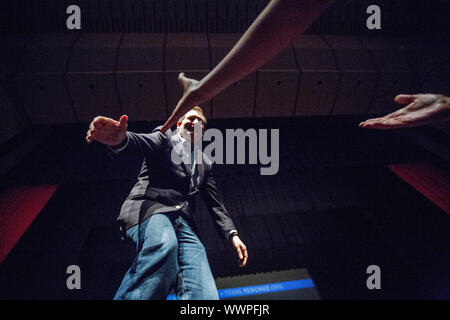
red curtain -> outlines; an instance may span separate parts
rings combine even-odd
[[[444,170],[430,164],[420,163],[410,163],[406,164],[398,164],[388,165],[389,169],[423,195],[439,207],[445,212],[450,215],[450,173]]]
[[[1,264],[12,249],[50,199],[59,187],[59,185],[45,185],[41,186],[20,186],[9,189],[0,196],[0,262]]]

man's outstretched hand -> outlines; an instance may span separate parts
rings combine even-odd
[[[369,119],[359,124],[360,127],[374,129],[391,129],[407,127],[412,127],[445,121],[450,121],[450,98],[439,94],[400,94],[395,97],[395,102],[408,105],[383,117]]]
[[[240,240],[239,236],[236,235],[231,238],[232,244],[236,251],[238,256],[238,264],[241,268],[245,266],[247,262],[248,258],[248,255],[246,247],[242,241]]]
[[[116,146],[123,142],[126,136],[128,116],[122,115],[119,121],[116,121],[113,119],[101,116],[95,117],[91,123],[87,132],[86,139],[87,142],[90,143],[94,140],[109,146]]]

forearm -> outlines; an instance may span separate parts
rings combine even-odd
[[[125,139],[117,146],[109,146],[109,150],[110,150],[115,154],[126,154],[130,155],[134,154],[139,155],[144,155],[154,151],[160,147],[162,143],[161,133],[141,134],[128,131],[127,130]]]
[[[226,56],[212,71],[199,81],[197,88],[199,97],[213,97],[225,88],[253,72],[269,61],[295,40],[309,27],[332,1],[328,0],[272,0]]]
[[[162,132],[168,129],[176,120],[193,107],[208,101],[230,85],[238,81],[261,67],[290,44],[309,27],[333,0],[272,0],[252,24],[232,49],[218,65],[202,79],[195,84],[182,98],[164,126]]]
[[[205,203],[209,213],[215,225],[218,232],[223,238],[228,239],[231,231],[236,231],[237,229],[233,222],[231,217],[229,213],[225,207],[222,197],[217,187],[217,183],[211,173],[205,176],[204,184],[200,191],[200,194]]]
[[[232,220],[229,214],[226,209],[222,206],[218,206],[213,208],[208,208],[209,212],[218,232],[222,238],[226,239],[230,239],[231,234],[237,231],[237,229]]]

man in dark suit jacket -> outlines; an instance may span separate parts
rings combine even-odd
[[[127,237],[136,245],[137,255],[132,265],[126,274],[114,299],[165,299],[173,286],[179,299],[218,299],[217,291],[206,255],[205,249],[198,236],[198,231],[194,220],[198,197],[203,198],[221,236],[230,240],[237,253],[239,266],[244,267],[248,257],[245,245],[241,241],[231,218],[224,205],[212,173],[212,162],[202,153],[193,149],[203,132],[206,120],[200,107],[195,107],[178,120],[176,132],[169,130],[164,134],[157,127],[151,134],[138,134],[127,131],[127,116],[122,116],[119,121],[103,117],[96,117],[91,123],[86,138],[88,142],[95,140],[108,145],[108,152],[114,156],[126,153],[136,153],[143,156],[144,160],[137,182],[122,206],[118,220]]]

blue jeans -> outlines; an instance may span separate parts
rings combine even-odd
[[[137,255],[132,265],[126,274],[114,298],[116,300],[126,299],[131,300],[166,299],[170,291],[174,287],[178,300],[218,300],[218,294],[203,245],[187,220],[177,213],[156,214],[148,218],[139,224],[127,230],[127,237],[136,245]]]

